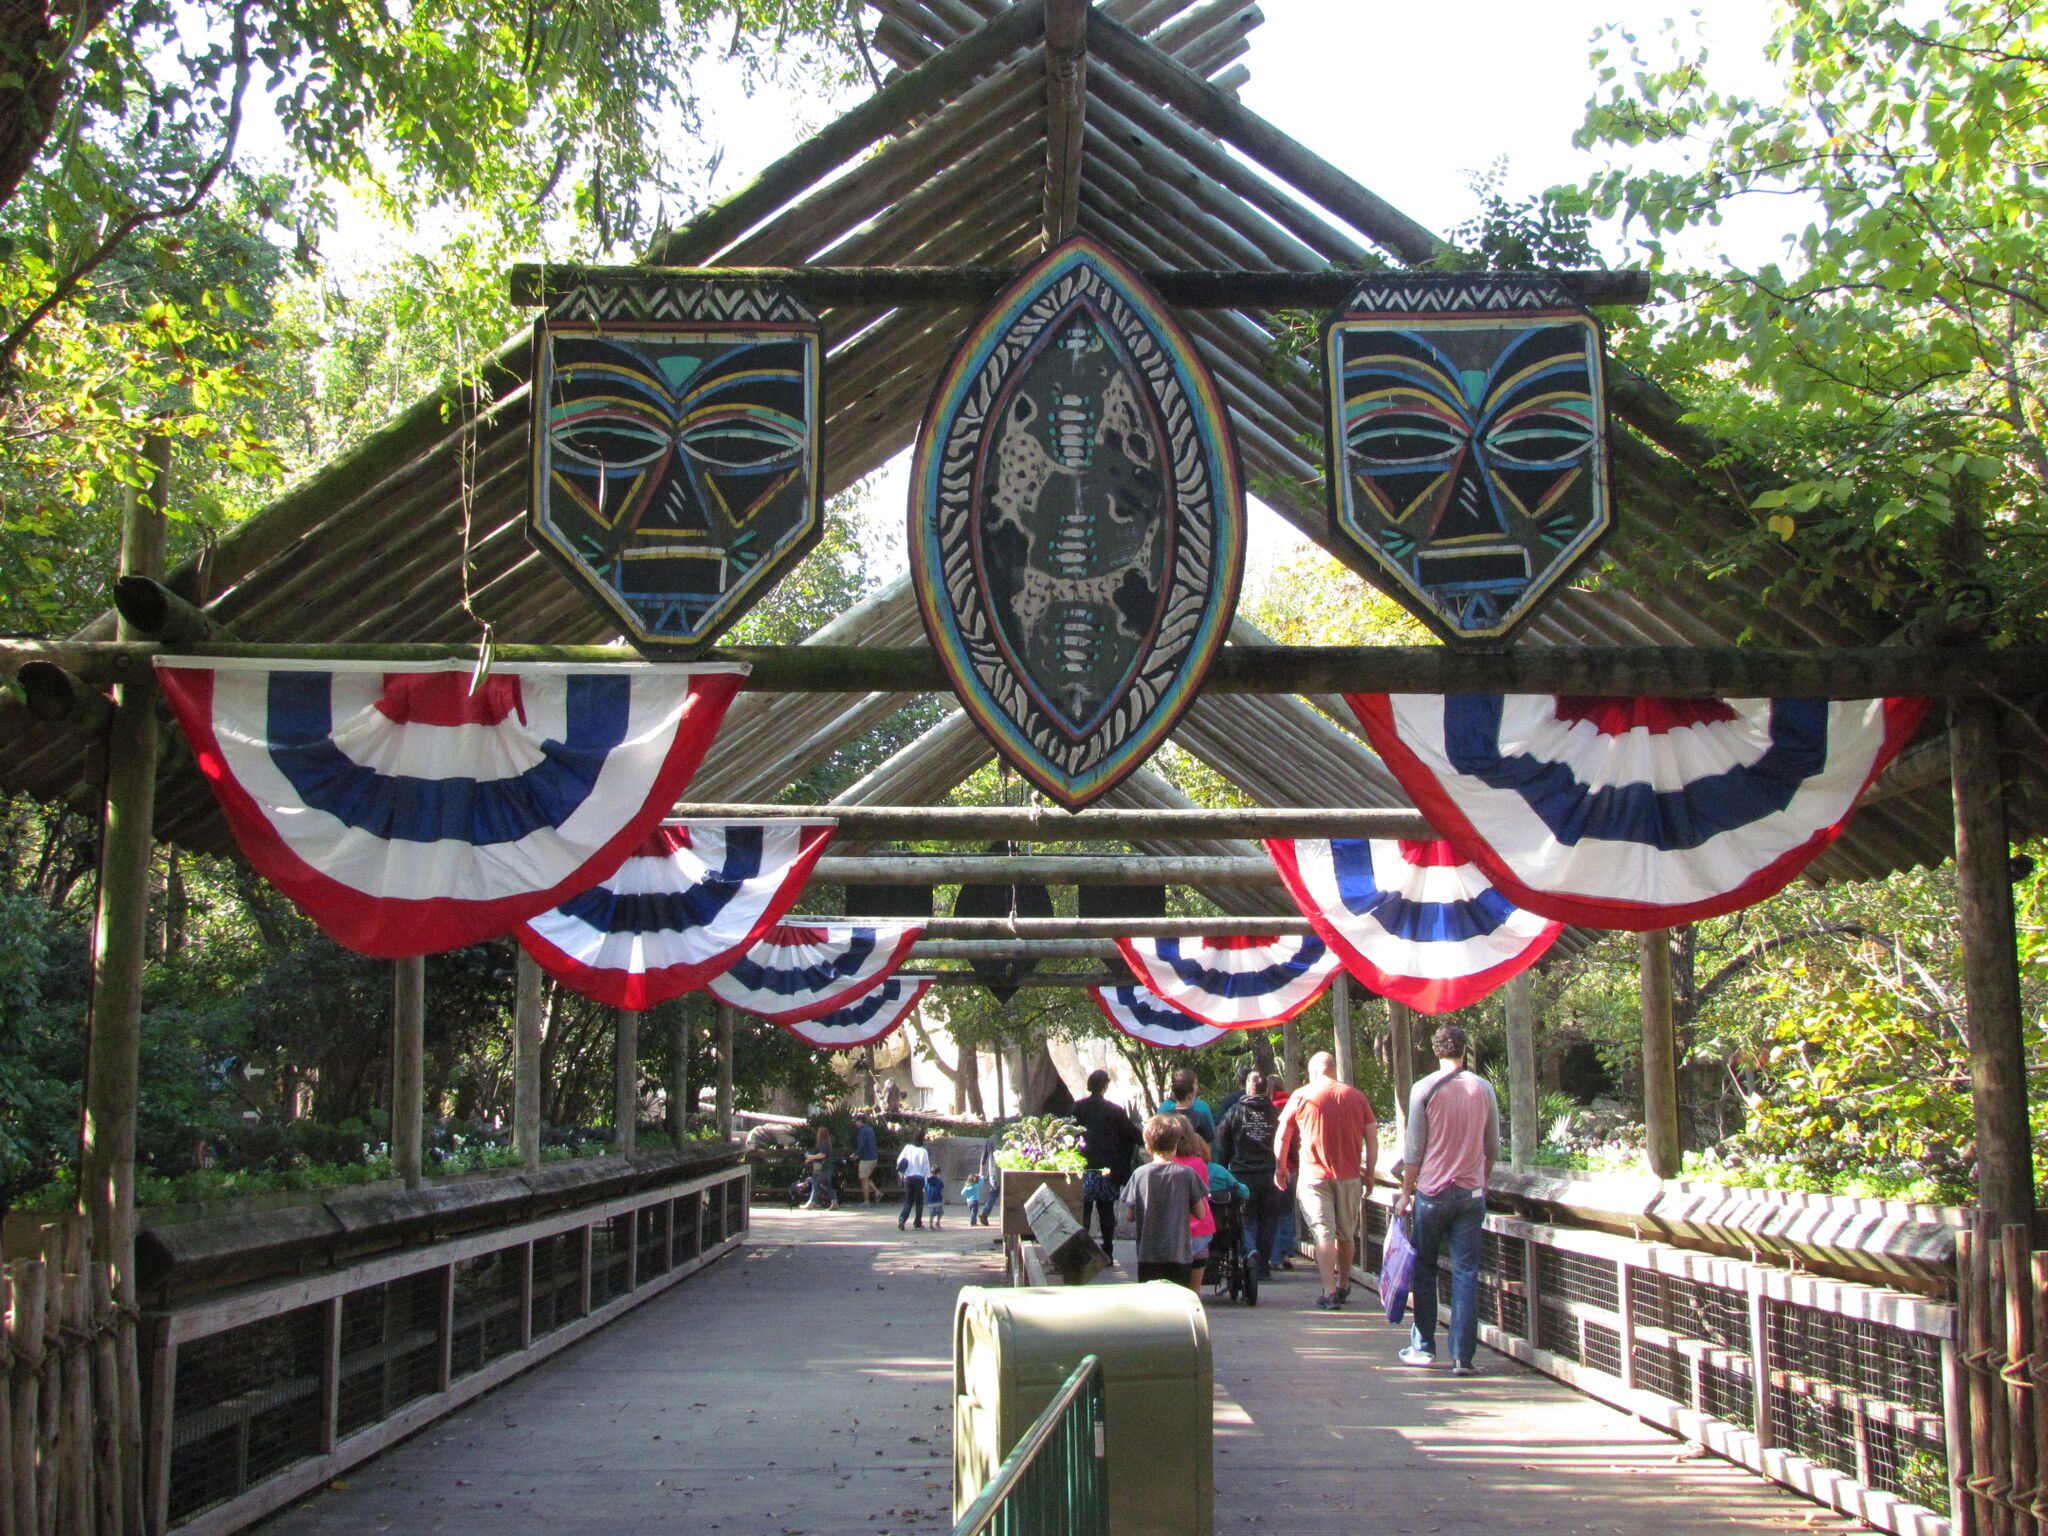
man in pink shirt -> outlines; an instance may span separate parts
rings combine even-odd
[[[1301,1202],[1315,1237],[1317,1261],[1323,1289],[1315,1305],[1322,1310],[1337,1310],[1348,1298],[1363,1186],[1373,1180],[1377,1157],[1376,1121],[1365,1095],[1336,1079],[1332,1054],[1318,1051],[1308,1062],[1310,1084],[1288,1096],[1275,1137],[1276,1187],[1288,1190],[1290,1161],[1297,1144],[1300,1150]]]
[[[1411,1343],[1398,1353],[1403,1364],[1428,1367],[1435,1364],[1438,1252],[1448,1245],[1452,1275],[1452,1313],[1449,1336],[1453,1376],[1474,1375],[1477,1337],[1477,1283],[1487,1191],[1499,1148],[1499,1109],[1492,1085],[1466,1068],[1470,1042],[1464,1029],[1448,1024],[1437,1029],[1431,1043],[1441,1069],[1413,1086],[1407,1123],[1402,1190],[1394,1208],[1394,1220],[1407,1219],[1412,1205],[1416,1282],[1410,1294],[1413,1311]]]

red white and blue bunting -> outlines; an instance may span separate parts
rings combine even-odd
[[[1514,905],[1481,872],[1442,841],[1268,839],[1266,845],[1281,878],[1302,911],[1349,972],[1375,992],[1427,1014],[1449,1012],[1479,1000],[1542,957],[1565,926]]]
[[[852,1050],[876,1043],[898,1028],[920,1001],[932,983],[931,977],[896,975],[881,982],[859,998],[822,1017],[799,1021],[779,1022],[779,1028],[815,1047],[837,1050]]]
[[[1231,1031],[1201,1022],[1176,1008],[1169,1007],[1147,988],[1132,985],[1094,986],[1088,991],[1105,1018],[1125,1034],[1149,1045],[1192,1049],[1212,1043]]]
[[[1202,1022],[1225,1029],[1249,1029],[1285,1023],[1319,998],[1340,965],[1321,938],[1306,935],[1288,937],[1117,939],[1117,946],[1139,980],[1164,1002]]]
[[[794,904],[834,830],[830,821],[766,820],[729,822],[687,821],[663,825],[608,879],[519,928],[519,942],[549,974],[578,994],[628,1009],[643,1010],[703,985],[742,954]]]
[[[363,954],[394,958],[445,951],[502,934],[610,873],[674,804],[704,755],[747,669],[731,666],[505,664],[473,689],[467,663],[415,664],[396,672],[379,663],[279,664],[268,660],[158,657],[159,682],[246,858],[336,941]]]
[[[849,1005],[899,969],[923,929],[923,924],[786,923],[770,927],[729,969],[711,978],[706,987],[717,999],[774,1022],[789,1023],[822,1017]]]
[[[1552,919],[1598,927],[1645,931],[1695,921],[1748,906],[1780,890],[1839,835],[1861,793],[1914,734],[1926,709],[1924,699],[1600,699],[1542,695],[1358,695],[1346,696],[1378,752],[1432,824],[1518,904]]]

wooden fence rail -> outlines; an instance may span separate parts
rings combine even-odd
[[[2048,1383],[2048,1252],[2033,1250],[2030,1228],[2020,1225],[1997,1227],[1981,1216],[1975,1231],[1958,1235],[1959,1399],[1955,1411],[1962,1431],[1956,1437],[1949,1471],[1961,1536],[2048,1536],[2048,1414],[2036,1396]]]
[[[124,1419],[122,1349],[134,1350],[135,1321],[114,1306],[110,1273],[91,1254],[89,1229],[83,1218],[65,1217],[38,1224],[11,1219],[6,1250],[0,1253],[0,1536],[119,1536],[139,1529],[138,1469],[125,1463],[120,1427]]]

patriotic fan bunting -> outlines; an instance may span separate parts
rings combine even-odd
[[[780,1024],[820,1018],[852,1003],[900,968],[924,927],[920,924],[838,924],[779,924],[766,930],[752,947],[726,971],[709,979],[708,990],[721,1001]]]
[[[1202,1022],[1224,1029],[1250,1029],[1283,1023],[1316,1001],[1340,965],[1320,937],[1301,937],[1117,939],[1118,948],[1136,975],[1160,1000]]]
[[[794,904],[831,835],[832,822],[776,820],[745,822],[687,821],[663,825],[607,880],[519,928],[519,941],[541,966],[572,991],[620,1007],[641,1011],[703,985],[745,951]]]
[[[336,941],[363,954],[396,958],[450,950],[506,932],[608,874],[657,824],[691,778],[745,676],[745,667],[506,664],[475,685],[468,663],[416,664],[395,672],[378,663],[333,663],[317,668],[261,660],[158,657],[159,682],[246,858]]]
[[[848,1050],[874,1044],[893,1032],[917,1005],[931,984],[931,977],[897,975],[884,980],[856,1000],[825,1016],[801,1021],[778,1021],[781,1028],[809,1044],[825,1049]]]
[[[1230,1031],[1202,1023],[1178,1009],[1166,1005],[1142,985],[1092,986],[1089,993],[1107,1020],[1130,1037],[1155,1046],[1190,1049],[1208,1045]]]
[[[1384,760],[1432,823],[1517,903],[1547,917],[1597,927],[1647,931],[1728,913],[1778,892],[1839,835],[1861,793],[1915,733],[1927,706],[1921,699],[1602,699],[1541,695],[1350,695],[1349,702]]]
[[[1483,872],[1441,841],[1268,839],[1266,846],[1282,879],[1298,905],[1349,972],[1376,992],[1426,1014],[1447,1012],[1475,1002],[1535,962],[1554,942],[1564,925],[1516,906],[1490,884]]]

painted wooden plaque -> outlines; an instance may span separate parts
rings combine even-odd
[[[1540,274],[1390,275],[1368,277],[1324,327],[1327,477],[1334,536],[1372,561],[1388,592],[1449,641],[1494,641],[1510,635],[1592,550],[1611,527],[1601,330],[1560,284]]]
[[[1142,763],[1162,742],[1193,697],[1231,622],[1243,567],[1244,517],[1239,473],[1221,399],[1188,338],[1140,277],[1096,243],[1076,237],[1050,252],[1007,289],[959,348],[939,382],[921,428],[913,471],[909,538],[913,579],[926,628],[964,707],[1005,757],[1050,797],[1071,809],[1095,799]]]
[[[646,282],[582,285],[537,322],[529,539],[617,621],[627,639],[647,654],[687,654],[709,644],[815,544],[823,529],[820,453],[821,331],[816,319],[785,290],[769,284]]]

